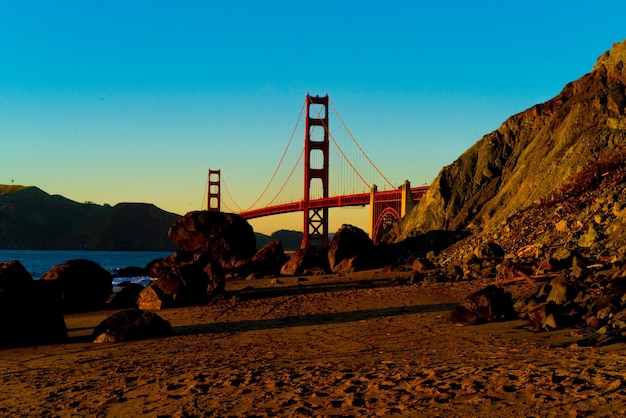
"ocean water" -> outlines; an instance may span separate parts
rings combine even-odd
[[[69,250],[0,250],[0,262],[6,261],[19,260],[24,266],[34,279],[38,279],[46,272],[54,266],[73,259],[85,259],[94,261],[114,275],[117,270],[126,267],[135,266],[144,267],[152,260],[168,256],[173,252],[143,251],[91,251]],[[144,285],[150,282],[150,277],[137,277],[132,279],[126,278],[113,278],[114,287],[123,281],[130,281],[140,283]]]

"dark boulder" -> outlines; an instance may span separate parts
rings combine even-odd
[[[18,292],[28,287],[33,280],[31,275],[19,261],[16,260],[12,261],[7,261],[0,263],[0,297],[7,292]]]
[[[318,271],[331,272],[327,254],[327,250],[320,247],[312,246],[308,248],[298,250],[292,255],[291,259],[284,264],[281,269],[281,274],[290,275],[300,275],[306,272]]]
[[[178,251],[171,256],[158,260],[152,267],[151,276],[157,278],[139,294],[137,301],[139,308],[148,310],[161,309],[178,306],[185,306],[197,304],[204,302],[208,294],[213,294],[223,292],[225,285],[225,274],[219,262],[210,259],[207,254]]]
[[[55,266],[50,270],[42,275],[40,280],[52,280],[58,283],[63,296],[63,306],[65,312],[77,312],[95,310],[104,308],[106,302],[113,292],[112,279],[111,274],[95,262],[83,259],[75,259]]]
[[[103,321],[96,327],[92,335],[94,343],[120,342],[143,339],[167,337],[173,334],[170,323],[155,313],[151,312],[147,312],[137,309],[118,312],[114,314]]]
[[[264,246],[252,257],[250,269],[256,274],[261,275],[275,275],[280,273],[280,268],[288,261],[288,257],[285,254],[281,241],[277,240],[270,242]]]
[[[475,324],[514,319],[517,315],[513,307],[512,298],[510,293],[499,287],[494,285],[489,285],[471,295],[454,309],[451,315],[451,322],[465,322]]]
[[[196,211],[188,213],[179,219],[168,231],[168,237],[175,243],[185,250],[191,252],[197,252],[209,255],[212,260],[219,260],[225,268],[229,269],[239,260],[247,260],[253,257],[256,251],[256,239],[252,228],[246,220],[235,214],[210,211]]]
[[[350,271],[354,271],[376,267],[376,248],[373,242],[365,232],[361,229],[352,225],[344,224],[337,232],[334,236],[328,251],[328,258],[330,267],[333,272]],[[352,259],[354,260],[342,264],[343,259]]]
[[[112,296],[107,303],[108,307],[112,309],[126,309],[135,308],[137,305],[137,299],[139,295],[144,288],[144,286],[138,283],[124,283],[120,290],[112,295]]]
[[[35,345],[60,343],[67,341],[67,330],[63,316],[61,292],[56,282],[34,281],[30,275],[19,261],[0,262],[0,347]]]

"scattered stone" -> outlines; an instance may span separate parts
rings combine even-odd
[[[412,265],[412,271],[414,272],[418,272],[423,273],[423,272],[431,270],[435,268],[434,264],[430,259],[426,258],[418,258],[416,259],[415,259]]]
[[[555,227],[557,231],[562,233],[566,233],[570,231],[569,221],[565,219],[562,219],[556,223],[555,226]]]
[[[494,259],[503,257],[505,253],[501,246],[495,243],[491,242],[487,242],[480,245],[475,248],[473,254],[478,258],[484,260]]]
[[[451,315],[451,322],[465,322],[475,324],[514,319],[517,315],[514,309],[511,294],[500,287],[493,285],[489,285],[471,295],[454,309]]]

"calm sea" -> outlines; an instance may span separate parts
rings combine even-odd
[[[131,266],[145,267],[152,260],[168,256],[173,252],[139,251],[84,251],[74,250],[70,251],[62,250],[0,250],[0,262],[5,261],[19,260],[29,272],[34,279],[39,279],[39,277],[56,265],[72,259],[85,259],[93,261],[99,264],[113,274],[118,269]]]

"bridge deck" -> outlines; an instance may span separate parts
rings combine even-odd
[[[351,195],[339,196],[310,200],[308,204],[309,209],[355,206],[364,206],[370,204],[370,193],[360,193]],[[246,219],[252,219],[267,216],[292,212],[303,211],[305,207],[304,201],[271,206],[253,210],[241,212],[239,215]],[[375,192],[375,198],[376,202],[394,202],[400,199],[401,190],[397,189],[398,190],[380,191]],[[411,187],[411,194],[414,201],[419,201],[428,188],[428,186]]]

